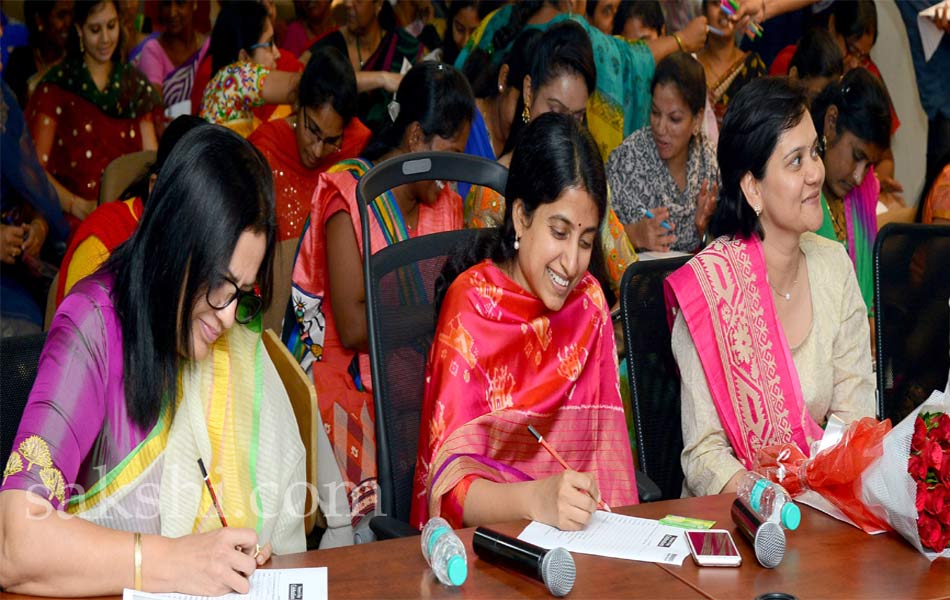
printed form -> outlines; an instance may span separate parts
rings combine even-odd
[[[639,518],[601,511],[596,511],[585,529],[580,531],[562,531],[556,528],[536,522],[529,524],[517,538],[547,549],[562,547],[571,552],[617,558],[675,565],[681,565],[690,552],[683,529],[664,525],[655,520]]]
[[[245,595],[233,593],[215,597],[208,597],[174,593],[149,593],[126,589],[123,593],[123,600],[209,600],[213,598],[220,600],[326,600],[328,596],[327,567],[313,568],[281,569],[258,569],[250,576],[250,593]]]

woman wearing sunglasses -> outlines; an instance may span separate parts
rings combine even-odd
[[[301,73],[277,70],[281,53],[274,42],[274,28],[263,5],[250,2],[235,2],[224,5],[215,22],[209,52],[211,56],[211,77],[204,89],[199,115],[210,122],[227,126],[244,136],[249,135],[260,123],[253,110],[264,105],[291,105],[295,99]],[[290,113],[289,106],[287,111],[274,111],[268,118],[282,118]]]
[[[125,588],[207,595],[249,591],[248,576],[273,553],[304,551],[303,510],[305,456],[289,401],[261,342],[259,316],[270,295],[275,225],[272,178],[264,160],[248,142],[221,127],[200,127],[187,133],[160,173],[137,231],[95,274],[77,283],[55,315],[0,489],[0,586],[7,591],[44,595],[111,595]],[[199,458],[209,474],[210,487],[204,484]]]

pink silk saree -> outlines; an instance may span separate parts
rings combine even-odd
[[[550,312],[539,299],[522,289],[488,259],[464,272],[451,286],[442,305],[437,330],[429,358],[413,496],[411,523],[419,527],[442,510],[442,498],[464,481],[476,477],[498,482],[516,482],[553,476],[564,470],[535,440],[526,427],[532,424],[575,470],[594,474],[605,502],[614,507],[638,503],[632,455],[620,396],[613,329],[603,294],[595,279],[587,273],[558,312]],[[461,520],[461,506],[457,515],[446,515],[458,525]]]
[[[669,321],[671,328],[677,311],[682,311],[702,364],[717,413],[737,458],[747,469],[751,467],[756,450],[765,446],[794,442],[807,457],[811,441],[821,437],[822,431],[807,411],[795,365],[770,293],[761,241],[754,236],[748,240],[719,238],[666,279],[665,290]]]

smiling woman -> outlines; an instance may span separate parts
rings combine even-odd
[[[566,529],[581,529],[601,501],[618,506],[637,503],[636,483],[619,390],[616,353],[609,311],[600,285],[588,270],[594,261],[601,261],[598,228],[608,206],[603,162],[591,134],[571,116],[549,112],[533,120],[526,128],[511,160],[504,222],[474,247],[460,252],[446,267],[436,296],[441,296],[438,324],[429,356],[410,522],[421,529],[431,515],[441,515],[457,527],[528,518]],[[536,443],[526,426],[533,425],[555,448],[575,458],[568,472]]]
[[[248,142],[221,127],[204,126],[188,132],[160,172],[135,234],[94,274],[76,284],[55,315],[0,489],[0,588],[37,595],[112,595],[126,588],[207,596],[248,591],[248,577],[272,553],[303,552],[304,453],[287,395],[261,341],[260,312],[269,299],[274,241],[273,186],[265,161]],[[198,460],[206,464],[224,516],[220,516],[202,481]],[[50,556],[70,556],[69,560],[49,560]],[[264,545],[263,555],[254,554],[258,544]]]

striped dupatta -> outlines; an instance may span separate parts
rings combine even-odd
[[[557,312],[549,311],[540,299],[522,289],[488,259],[461,274],[450,287],[442,305],[433,346],[430,350],[413,492],[411,523],[421,528],[430,517],[441,514],[459,526],[463,507],[448,504],[456,487],[465,488],[465,481],[475,478],[507,483],[550,477],[565,469],[539,445],[526,426],[533,425],[574,470],[594,474],[604,500],[611,506],[634,505],[638,500],[631,450],[621,399],[612,324],[602,291],[593,276],[587,273]]]
[[[822,430],[807,411],[796,368],[770,293],[761,241],[755,235],[746,240],[719,238],[665,280],[665,291],[669,322],[672,327],[677,311],[682,312],[701,361],[711,396],[719,418],[737,458],[747,469],[751,468],[756,450],[765,446],[794,442],[805,455],[809,454],[811,441],[821,438]]]

